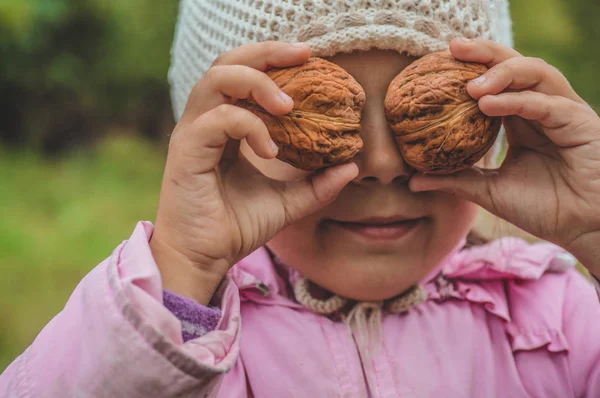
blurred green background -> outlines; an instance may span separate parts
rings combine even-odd
[[[80,279],[130,234],[137,220],[154,218],[168,134],[173,126],[167,81],[170,48],[178,5],[177,1],[133,0],[0,0],[0,372],[33,340],[42,327],[59,311]],[[596,0],[512,0],[516,48],[527,55],[542,57],[563,71],[579,94],[600,110],[600,86],[598,82],[600,63],[600,3]]]

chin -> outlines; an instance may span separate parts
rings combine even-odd
[[[426,216],[411,226],[411,221],[400,220],[398,228],[385,225],[375,234],[351,226],[337,225],[321,221],[328,218],[315,215],[289,226],[276,235],[268,244],[269,248],[288,266],[297,270],[309,280],[322,288],[346,298],[363,301],[376,301],[389,299],[401,294],[413,286],[422,282],[467,233],[476,213],[476,207],[458,202],[452,197],[440,196],[439,212],[442,216]],[[380,223],[382,219],[372,218],[360,222]],[[353,222],[349,212],[345,212],[346,218],[343,222]],[[385,224],[391,224],[385,219]]]
[[[437,263],[423,254],[426,250],[416,250],[411,253],[403,252],[390,252],[375,254],[371,251],[361,251],[356,248],[339,251],[335,246],[324,250],[312,250],[308,247],[303,248],[297,245],[289,246],[283,244],[290,241],[288,237],[283,236],[270,242],[269,247],[285,264],[297,270],[311,282],[328,291],[349,299],[363,301],[376,301],[389,299],[399,295],[420,282],[431,270]]]
[[[429,272],[431,267],[426,267],[422,262],[400,261],[396,259],[381,259],[375,261],[371,258],[369,262],[361,261],[356,261],[331,264],[325,272],[315,272],[311,269],[303,272],[308,279],[325,289],[346,298],[361,301],[376,301],[389,299],[399,295],[420,282]],[[364,264],[372,264],[367,266]]]

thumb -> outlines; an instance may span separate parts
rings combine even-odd
[[[479,205],[492,213],[496,213],[492,192],[495,185],[495,180],[499,175],[498,170],[484,169],[475,166],[453,174],[432,176],[433,175],[416,175],[409,181],[409,189],[413,192],[421,192],[438,190],[451,193]]]
[[[303,180],[294,182],[286,183],[286,186],[282,193],[287,216],[286,219],[286,225],[298,220],[315,212],[333,201],[344,187],[358,175],[358,168],[355,162],[327,168],[316,173]]]

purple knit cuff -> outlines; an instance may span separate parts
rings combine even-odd
[[[184,342],[200,337],[215,329],[221,317],[221,309],[214,307],[208,307],[197,303],[191,299],[181,296],[163,289],[163,298],[164,306],[180,320],[182,324],[182,336]]]

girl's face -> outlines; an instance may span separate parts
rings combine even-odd
[[[477,210],[475,205],[443,192],[412,193],[408,188],[408,182],[414,172],[404,161],[395,143],[393,134],[387,124],[384,112],[384,100],[388,86],[394,77],[415,59],[395,51],[378,51],[336,55],[329,60],[339,65],[352,75],[365,90],[366,102],[362,113],[361,136],[364,142],[364,150],[354,159],[360,171],[356,179],[346,186],[335,201],[320,211],[284,229],[268,243],[269,248],[286,264],[298,270],[311,281],[328,290],[348,298],[360,300],[381,300],[395,296],[422,280],[467,234],[473,223]],[[272,178],[286,180],[301,178],[307,174],[277,160],[264,160],[257,157],[244,145],[242,151],[263,173]]]

